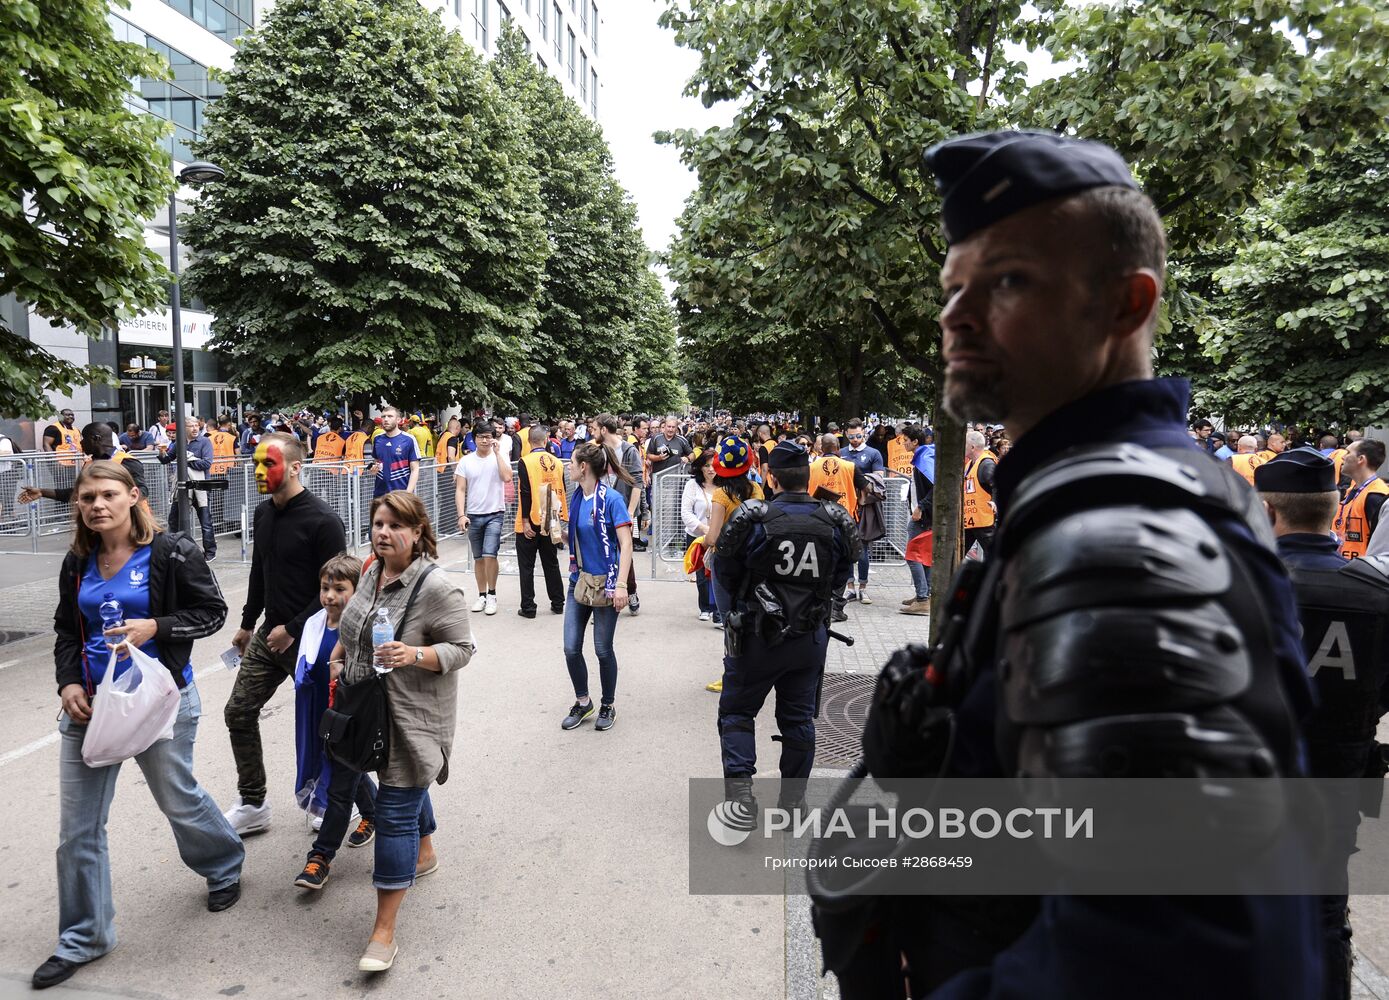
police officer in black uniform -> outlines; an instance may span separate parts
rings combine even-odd
[[[825,660],[832,595],[843,590],[860,549],[857,525],[840,505],[815,500],[808,494],[809,452],[788,440],[771,449],[767,465],[769,482],[776,495],[770,502],[750,500],[740,506],[718,537],[713,570],[722,590],[734,598],[734,608],[723,608],[726,652],[718,721],[727,798],[756,815],[751,786],[756,763],[755,719],[770,691],[776,691],[776,717],[781,745],[782,805],[793,806],[801,797],[814,760],[816,718]]]
[[[1310,775],[1325,778],[1383,778],[1386,764],[1374,736],[1384,705],[1383,695],[1389,651],[1384,645],[1385,624],[1389,624],[1389,557],[1377,556],[1345,561],[1331,532],[1339,501],[1334,464],[1314,449],[1303,447],[1284,452],[1255,470],[1255,484],[1272,522],[1280,555],[1289,567],[1297,599],[1307,670],[1318,693],[1318,706],[1304,722]],[[1322,897],[1322,922],[1326,945],[1325,1000],[1344,1000],[1350,996],[1353,953],[1346,891]],[[1351,854],[1360,810],[1378,816],[1378,796],[1367,802],[1343,796],[1332,804],[1338,814],[1332,828],[1345,857]]]
[[[948,253],[941,275],[945,407],[959,420],[1003,423],[1014,445],[995,476],[999,526],[987,561],[963,567],[933,648],[910,646],[894,655],[879,678],[864,735],[864,765],[875,778],[1251,776],[1299,775],[1303,753],[1297,721],[1311,705],[1292,591],[1258,498],[1232,471],[1194,447],[1186,429],[1190,387],[1184,380],[1152,378],[1152,343],[1165,277],[1166,242],[1161,220],[1119,156],[1107,146],[1051,134],[1008,131],[951,139],[927,151],[926,163],[938,178]],[[1321,964],[1314,900],[1292,896],[1144,897],[1049,895],[1039,899],[931,897],[838,898],[821,892],[814,913],[825,956],[846,997],[1170,998],[1176,996],[1313,998],[1321,991]]]

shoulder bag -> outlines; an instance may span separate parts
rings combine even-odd
[[[371,677],[350,685],[338,684],[333,702],[322,717],[318,731],[326,752],[333,761],[356,772],[379,772],[388,765],[390,746],[390,711],[384,675],[374,673]],[[421,572],[414,585],[399,621],[403,626],[425,578],[437,567],[430,562]]]
[[[575,532],[574,556],[580,572],[574,591],[576,603],[591,607],[610,607],[613,603],[612,597],[606,592],[606,575],[588,573],[584,571],[582,561],[582,548],[577,539],[577,526]],[[603,524],[600,530],[607,530],[607,525]]]

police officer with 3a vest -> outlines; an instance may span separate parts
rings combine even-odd
[[[1333,461],[1309,447],[1286,451],[1255,470],[1255,482],[1277,537],[1278,552],[1289,568],[1295,590],[1308,673],[1318,693],[1318,705],[1304,721],[1310,775],[1319,778],[1384,778],[1386,764],[1374,736],[1384,707],[1383,692],[1389,661],[1384,635],[1389,619],[1389,556],[1372,556],[1346,562],[1331,531],[1339,500]],[[1353,952],[1346,892],[1322,897],[1322,924],[1326,942],[1326,1000],[1341,1000],[1350,996]],[[1379,815],[1378,794],[1365,801],[1341,794],[1346,787],[1336,784],[1333,831],[1345,856],[1352,852],[1359,811]]]
[[[781,748],[782,806],[793,806],[801,799],[813,765],[820,687],[825,663],[832,595],[843,590],[861,548],[857,526],[841,505],[816,500],[809,495],[809,452],[789,440],[771,450],[766,470],[775,498],[769,502],[750,500],[740,506],[719,535],[713,563],[721,594],[731,595],[733,607],[720,608],[725,620],[725,660],[718,718],[726,796],[752,820],[757,809],[750,790],[756,762],[755,719],[769,693],[776,691],[776,718]]]
[[[1160,216],[1116,152],[1101,144],[1048,133],[1006,131],[948,139],[925,153],[940,188],[947,255],[940,276],[944,406],[957,420],[1002,422],[1014,444],[995,474],[999,524],[987,560],[962,567],[932,649],[910,645],[893,656],[879,677],[863,738],[865,768],[878,782],[937,778],[1115,778],[1297,776],[1304,760],[1298,720],[1311,705],[1291,586],[1257,495],[1234,472],[1193,446],[1186,429],[1190,385],[1152,376],[1153,341],[1166,273],[1166,240]],[[1314,900],[1293,896],[1126,896],[959,897],[895,895],[892,872],[864,876],[859,895],[813,881],[816,928],[843,997],[1022,998],[1168,998],[1181,995],[1312,999],[1321,993],[1321,947]]]

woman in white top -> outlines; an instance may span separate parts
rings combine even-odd
[[[685,546],[687,550],[696,538],[702,538],[708,533],[715,481],[713,459],[717,453],[712,449],[705,449],[689,463],[690,478],[685,484],[681,499],[681,519],[686,533]],[[700,621],[710,621],[714,608],[707,577],[697,572],[695,582],[697,588]]]

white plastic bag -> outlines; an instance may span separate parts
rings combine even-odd
[[[89,767],[103,767],[118,763],[140,754],[160,739],[171,739],[180,703],[180,694],[168,668],[136,647],[128,646],[131,664],[119,678],[111,679],[118,654],[113,651],[107,665],[103,683],[98,684],[92,705],[92,713],[83,742],[82,753],[84,761]]]

